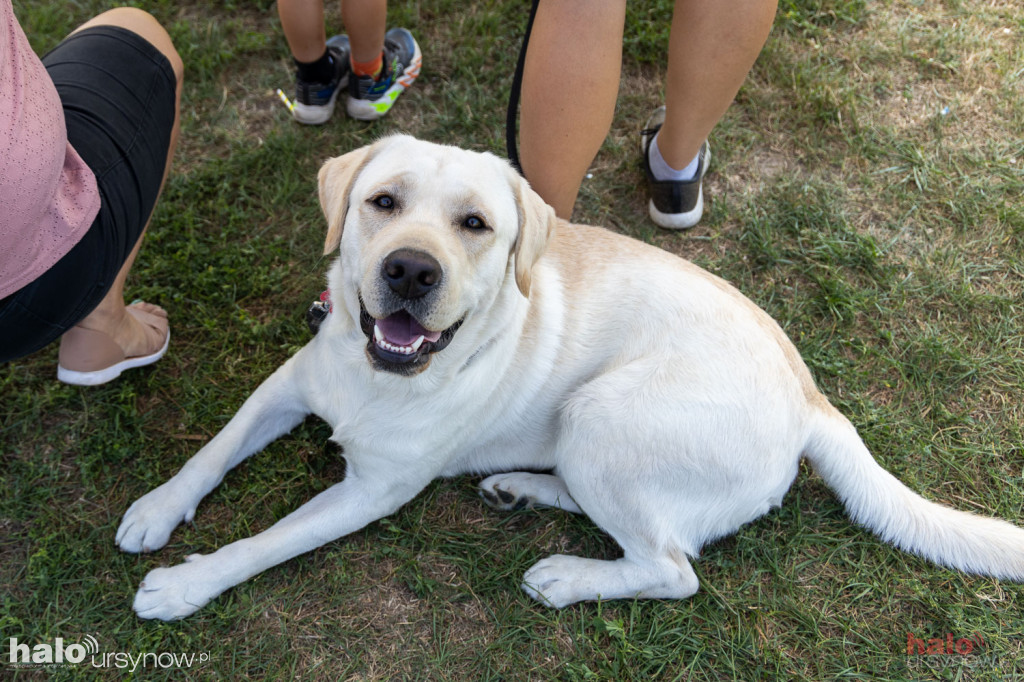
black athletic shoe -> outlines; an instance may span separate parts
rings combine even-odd
[[[649,207],[649,215],[654,222],[661,227],[671,229],[686,229],[695,226],[702,217],[703,209],[702,180],[710,162],[711,152],[706,140],[701,147],[699,154],[699,166],[694,179],[687,181],[662,181],[655,179],[650,168],[648,153],[651,142],[664,123],[665,115],[665,107],[661,106],[653,113],[641,133],[641,153],[650,196]]]
[[[295,120],[306,125],[319,125],[328,121],[333,113],[337,97],[347,87],[350,76],[350,50],[348,37],[344,35],[331,37],[327,42],[327,48],[335,67],[334,77],[327,83],[314,83],[302,81],[296,74],[296,90],[295,105],[292,109],[292,114]]]

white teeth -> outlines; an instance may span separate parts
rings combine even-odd
[[[425,341],[425,337],[421,335],[409,346],[399,346],[391,343],[386,340],[383,333],[375,323],[373,332],[375,344],[379,347],[390,352],[408,355],[416,353]]]

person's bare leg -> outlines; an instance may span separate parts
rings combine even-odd
[[[777,0],[676,0],[671,29],[666,84],[666,120],[658,135],[658,147],[669,166],[676,169],[684,169],[697,154],[713,128],[729,107],[766,41],[775,15]]]
[[[569,220],[583,178],[608,133],[613,117],[620,79],[625,0],[542,0],[539,5],[525,60],[521,97],[520,158],[526,179],[546,202],[554,207],[558,216]]]
[[[284,34],[294,60],[305,63],[312,63],[321,58],[326,50],[326,34],[324,20],[324,0],[278,0],[278,12]]]
[[[343,0],[341,4],[342,20],[349,38],[351,47],[351,58],[354,63],[367,63],[376,60],[382,53],[386,28],[387,0]]]
[[[167,324],[165,310],[152,304],[140,304],[134,307],[137,314],[140,310],[151,324],[143,324],[135,314],[130,314],[124,302],[124,284],[141,245],[145,230],[129,256],[118,273],[111,288],[96,308],[80,322],[78,326],[106,333],[120,345],[127,357],[151,354],[160,349],[166,337]],[[179,119],[181,88],[184,69],[183,63],[166,31],[151,15],[134,8],[118,8],[101,14],[80,26],[75,32],[92,26],[111,25],[123,27],[142,36],[168,58],[176,78],[175,120],[170,139],[164,175],[166,181],[179,132]]]
[[[284,34],[293,58],[300,62],[311,63],[321,58],[326,50],[326,31],[324,25],[325,16],[323,0],[278,0],[278,12]],[[387,4],[385,0],[346,0],[340,4],[343,25],[350,39],[352,60],[363,62],[371,61],[381,54],[384,42]]]

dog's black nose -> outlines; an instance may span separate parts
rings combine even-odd
[[[442,268],[436,259],[428,253],[411,249],[399,249],[390,254],[384,261],[382,268],[382,276],[392,290],[399,296],[406,299],[415,299],[423,296],[440,283],[442,276]]]

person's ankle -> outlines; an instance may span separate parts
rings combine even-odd
[[[122,327],[128,314],[125,304],[117,305],[103,302],[76,325],[83,328],[106,333],[112,336]]]
[[[655,135],[654,139],[651,141],[648,153],[648,162],[654,178],[659,181],[690,181],[695,178],[700,166],[700,156],[699,152],[683,169],[677,169],[669,165],[664,159],[658,146],[659,135]]]
[[[317,61],[306,63],[293,59],[299,79],[308,83],[330,83],[334,75],[335,69],[333,58],[329,51],[326,47],[324,53]]]
[[[353,75],[357,77],[369,77],[378,81],[384,70],[384,56],[383,51],[374,59],[367,62],[360,62],[350,59],[350,64]]]

